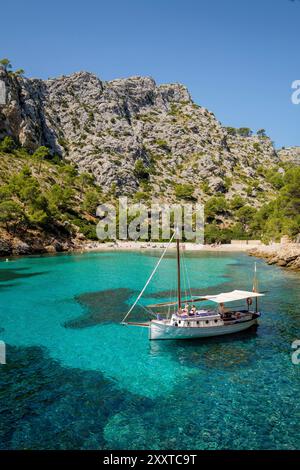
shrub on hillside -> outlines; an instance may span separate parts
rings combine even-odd
[[[14,151],[17,147],[17,145],[14,139],[10,136],[6,136],[0,143],[0,151],[4,152],[5,153],[10,153]]]
[[[189,184],[179,184],[175,185],[175,194],[178,199],[194,200],[193,194],[194,192],[194,188],[193,185]]]
[[[134,174],[138,180],[145,180],[149,179],[149,171],[145,166],[142,160],[140,159],[138,159],[135,164],[134,169]]]

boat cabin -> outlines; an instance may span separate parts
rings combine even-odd
[[[255,307],[255,311],[250,310],[253,298],[256,299],[263,294],[252,292],[236,290],[235,291],[209,296],[205,296],[191,300],[194,302],[207,300],[213,302],[218,305],[218,310],[197,310],[192,313],[186,313],[181,310],[171,316],[171,325],[181,327],[207,327],[218,326],[235,323],[252,319],[254,315],[259,316],[257,309],[257,302]],[[229,309],[225,307],[224,302],[234,302],[238,300],[246,300],[247,309]]]
[[[207,312],[203,313],[197,312],[193,317],[187,316],[189,315],[184,316],[176,314],[172,315],[171,320],[171,324],[175,326],[182,327],[202,327],[223,325],[224,323],[222,319],[220,314],[212,312]]]

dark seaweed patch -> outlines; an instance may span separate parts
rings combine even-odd
[[[119,390],[113,382],[107,379],[99,372],[81,370],[62,367],[58,362],[50,359],[42,348],[35,347],[19,348],[7,346],[7,366],[1,366],[0,397],[0,449],[78,449],[87,448],[100,449],[104,447],[103,428],[110,417],[125,405],[130,396],[128,392],[124,393]]]
[[[41,275],[46,274],[46,272],[26,272],[26,268],[10,269],[5,269],[7,268],[3,269],[0,269],[0,282],[4,282],[23,278],[28,278]]]
[[[79,317],[71,320],[65,323],[64,326],[68,328],[84,328],[107,322],[120,322],[128,310],[129,306],[126,302],[135,292],[129,289],[123,288],[115,289],[86,293],[76,297],[76,301],[80,303],[86,309],[86,313]],[[134,310],[131,320],[145,319],[145,312],[141,307],[137,306]]]

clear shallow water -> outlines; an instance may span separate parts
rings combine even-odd
[[[113,252],[22,258],[0,264],[0,338],[8,344],[7,365],[0,368],[0,448],[7,449],[74,449],[111,449],[294,449],[299,448],[300,399],[300,367],[291,363],[291,344],[299,335],[300,276],[258,261],[261,289],[270,291],[262,302],[264,314],[257,329],[225,338],[186,342],[149,342],[146,329],[120,326],[119,322],[149,275],[157,259],[154,253],[117,253]],[[253,260],[245,255],[204,253],[185,255],[185,261],[194,294],[237,288],[251,289]],[[174,271],[177,261],[170,255],[163,263],[146,294],[145,303],[168,300],[171,283],[175,287]],[[138,310],[135,315],[140,318],[143,310]]]

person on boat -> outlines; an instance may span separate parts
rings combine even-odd
[[[195,305],[193,305],[190,311],[190,315],[193,316],[196,314],[196,309]]]
[[[218,307],[218,311],[222,318],[226,318],[230,316],[230,311],[225,307],[224,303],[220,303]]]
[[[185,304],[185,305],[182,311],[183,315],[188,315],[189,311],[189,307],[188,304]]]
[[[188,314],[188,312],[186,312],[185,308],[180,308],[178,311],[178,316],[181,317],[186,317]]]
[[[218,306],[218,311],[221,316],[224,315],[225,311],[225,308],[224,303],[220,303]]]

